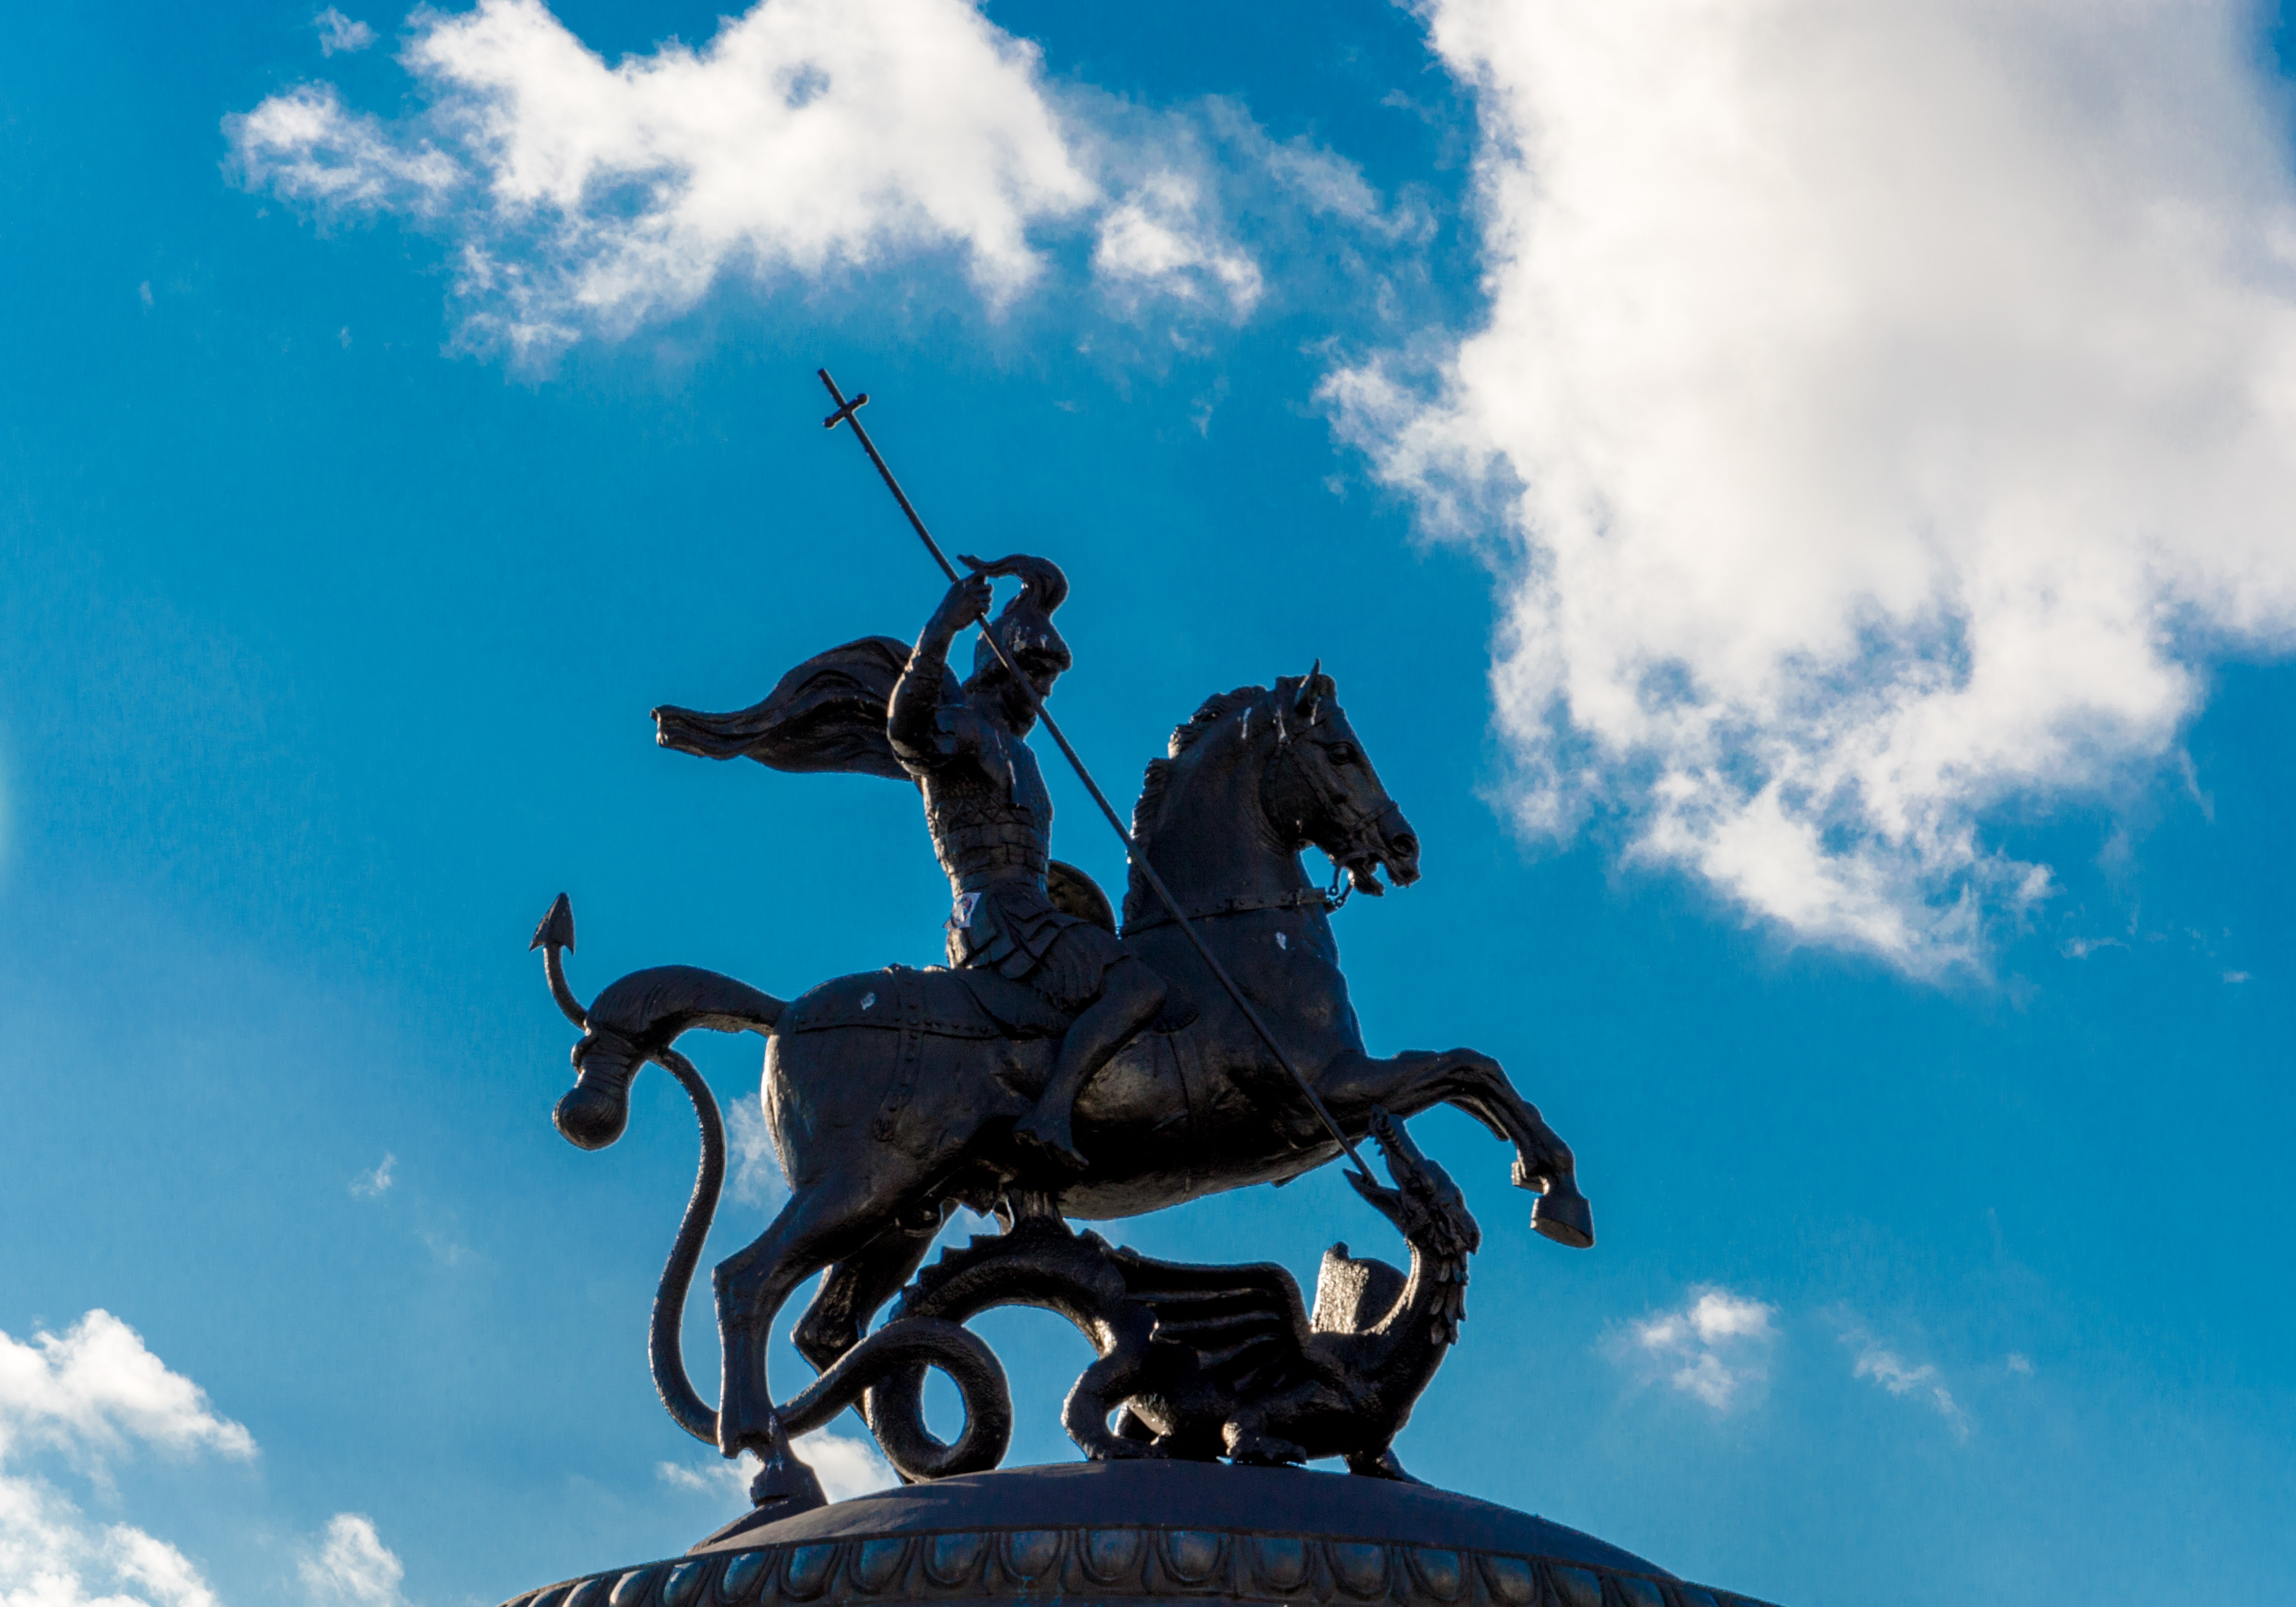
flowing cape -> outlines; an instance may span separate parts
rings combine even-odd
[[[734,713],[713,714],[666,706],[652,710],[660,745],[720,760],[742,755],[784,772],[855,772],[902,780],[912,779],[893,752],[887,732],[887,703],[909,659],[910,644],[889,636],[870,636],[822,652],[787,672],[764,701]],[[949,696],[955,676],[944,676],[943,698]]]

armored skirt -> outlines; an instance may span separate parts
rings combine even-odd
[[[1023,982],[1056,1008],[1072,1013],[1083,1011],[1100,996],[1104,972],[1125,956],[1118,939],[1103,927],[1055,908],[1040,881],[1015,878],[959,896],[947,927],[947,954],[952,968],[993,967],[1010,979]]]

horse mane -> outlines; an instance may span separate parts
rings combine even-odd
[[[1145,840],[1156,824],[1177,760],[1216,724],[1237,709],[1250,705],[1265,696],[1267,689],[1253,685],[1208,697],[1188,719],[1172,731],[1168,743],[1168,757],[1151,760],[1146,766],[1141,791],[1134,813],[1132,829],[1136,842]]]

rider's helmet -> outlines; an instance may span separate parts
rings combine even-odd
[[[1003,675],[1003,670],[987,638],[992,630],[1014,662],[1042,689],[1073,664],[1070,652],[1051,618],[1068,594],[1069,585],[1062,570],[1047,559],[1015,553],[986,565],[966,558],[978,572],[995,577],[1013,577],[1023,581],[1023,590],[984,628],[975,645],[972,679],[975,683]]]

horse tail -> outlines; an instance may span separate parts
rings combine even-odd
[[[571,913],[562,894],[534,939],[545,951],[546,978],[562,1009],[585,1032],[573,1052],[578,1080],[554,1110],[554,1123],[570,1142],[591,1151],[614,1144],[627,1127],[629,1085],[640,1065],[652,1060],[677,1078],[693,1104],[701,1134],[701,1155],[694,1185],[658,1287],[650,1329],[650,1363],[658,1392],[673,1421],[706,1444],[718,1440],[718,1414],[701,1399],[684,1366],[681,1341],[683,1308],[724,1186],[726,1144],[723,1119],[714,1095],[695,1068],[670,1045],[682,1032],[698,1027],[718,1030],[769,1032],[786,1008],[785,1002],[723,975],[691,967],[669,966],[635,972],[611,984],[585,1010],[565,983],[559,951],[572,946]]]
[[[717,1103],[705,1080],[685,1057],[666,1045],[651,1057],[678,1079],[694,1105],[701,1131],[701,1154],[695,1182],[659,1283],[650,1322],[650,1369],[660,1399],[672,1419],[693,1436],[714,1447],[718,1431],[718,1414],[701,1400],[685,1369],[682,1351],[682,1317],[688,1291],[722,1192],[726,1159],[725,1130]]]
[[[806,1389],[775,1412],[792,1439],[829,1423],[840,1410],[871,1395],[885,1380],[921,1379],[927,1366],[944,1372],[956,1386],[965,1412],[965,1427],[954,1444],[941,1441],[924,1426],[920,1410],[908,1432],[888,1435],[874,1410],[868,1413],[872,1429],[898,1474],[912,1482],[990,1470],[999,1464],[1010,1445],[1013,1412],[1006,1375],[988,1345],[957,1322],[926,1316],[894,1319],[851,1348]]]

